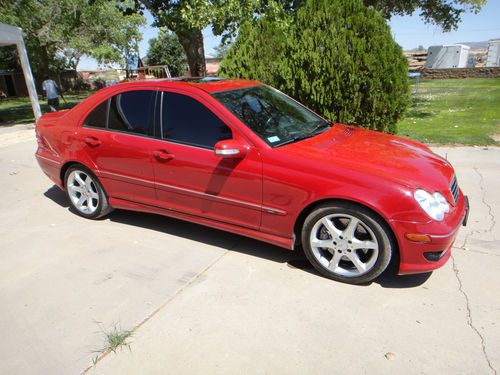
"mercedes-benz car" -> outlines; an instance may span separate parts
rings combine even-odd
[[[454,170],[450,163],[420,143],[403,138],[328,121],[278,90],[255,81],[190,78],[140,81],[115,85],[98,91],[72,109],[43,115],[36,124],[38,146],[36,157],[41,168],[54,183],[66,192],[68,200],[76,212],[84,218],[95,219],[109,214],[114,208],[155,213],[193,222],[250,237],[291,250],[301,247],[311,264],[325,277],[348,283],[366,283],[378,277],[393,259],[400,274],[427,272],[442,266],[448,259],[459,227],[467,222],[468,200],[460,190]]]

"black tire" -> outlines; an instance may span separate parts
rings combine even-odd
[[[328,278],[338,281],[351,284],[364,284],[372,281],[385,271],[391,260],[395,247],[391,230],[384,221],[371,211],[361,206],[347,202],[337,202],[320,206],[308,215],[303,225],[301,237],[304,252],[309,261],[320,274]],[[352,219],[354,229],[351,242],[342,237]],[[355,256],[359,260],[363,257],[367,262],[360,261],[359,266],[365,265],[367,270],[360,270],[351,259]],[[312,246],[311,239],[323,241],[331,247]],[[361,249],[358,241],[372,245],[374,249]],[[343,232],[330,235],[333,229],[338,230],[342,225],[346,225]],[[326,218],[334,225],[328,230],[322,220]],[[359,240],[356,236],[366,239]],[[319,239],[318,234],[324,237]]]
[[[66,172],[64,178],[64,183],[66,195],[71,206],[76,213],[81,216],[88,219],[97,219],[108,215],[113,209],[109,204],[108,197],[103,188],[100,182],[93,172],[87,168],[81,165],[72,165]],[[71,190],[80,185],[79,183],[73,183],[73,178],[75,172],[80,176],[88,176],[91,180],[90,184],[92,193],[95,198],[87,195],[87,206],[83,205],[79,208],[75,201],[78,197],[78,192],[72,192]],[[85,190],[85,184],[81,187]],[[92,202],[89,206],[89,199]],[[87,182],[86,177],[83,182]],[[85,207],[89,208],[86,211]]]

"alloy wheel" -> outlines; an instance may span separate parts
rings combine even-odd
[[[311,231],[310,238],[310,245],[314,256],[319,263],[329,271],[337,275],[347,277],[356,277],[365,274],[371,270],[377,261],[379,253],[379,243],[374,233],[367,224],[357,217],[347,214],[330,214],[319,219],[314,225]]]
[[[98,209],[99,203],[99,195],[96,183],[88,173],[80,170],[74,170],[69,175],[67,181],[67,186],[68,194],[74,207],[83,214],[90,215],[94,213]]]

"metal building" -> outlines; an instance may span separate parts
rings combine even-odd
[[[425,67],[429,69],[440,69],[459,68],[463,68],[467,67],[468,58],[470,47],[463,45],[459,44],[455,45],[429,46],[428,53],[426,64]]]
[[[487,57],[486,63],[486,67],[500,67],[500,39],[495,39],[497,40],[491,40],[489,41]]]

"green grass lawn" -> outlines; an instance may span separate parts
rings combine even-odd
[[[498,144],[491,136],[495,134],[500,136],[500,79],[463,79],[433,80],[421,81],[417,94],[413,95],[412,104],[403,120],[398,123],[398,135],[410,138],[427,143],[478,145],[489,145]]]
[[[0,101],[0,126],[9,126],[17,124],[33,123],[35,121],[30,101],[28,97],[21,97],[17,98],[10,98]],[[64,95],[66,103],[60,97],[60,109],[70,109],[93,92],[89,91],[81,91],[83,92],[67,93]],[[44,113],[50,112],[46,99],[44,100],[40,99],[41,111]]]

